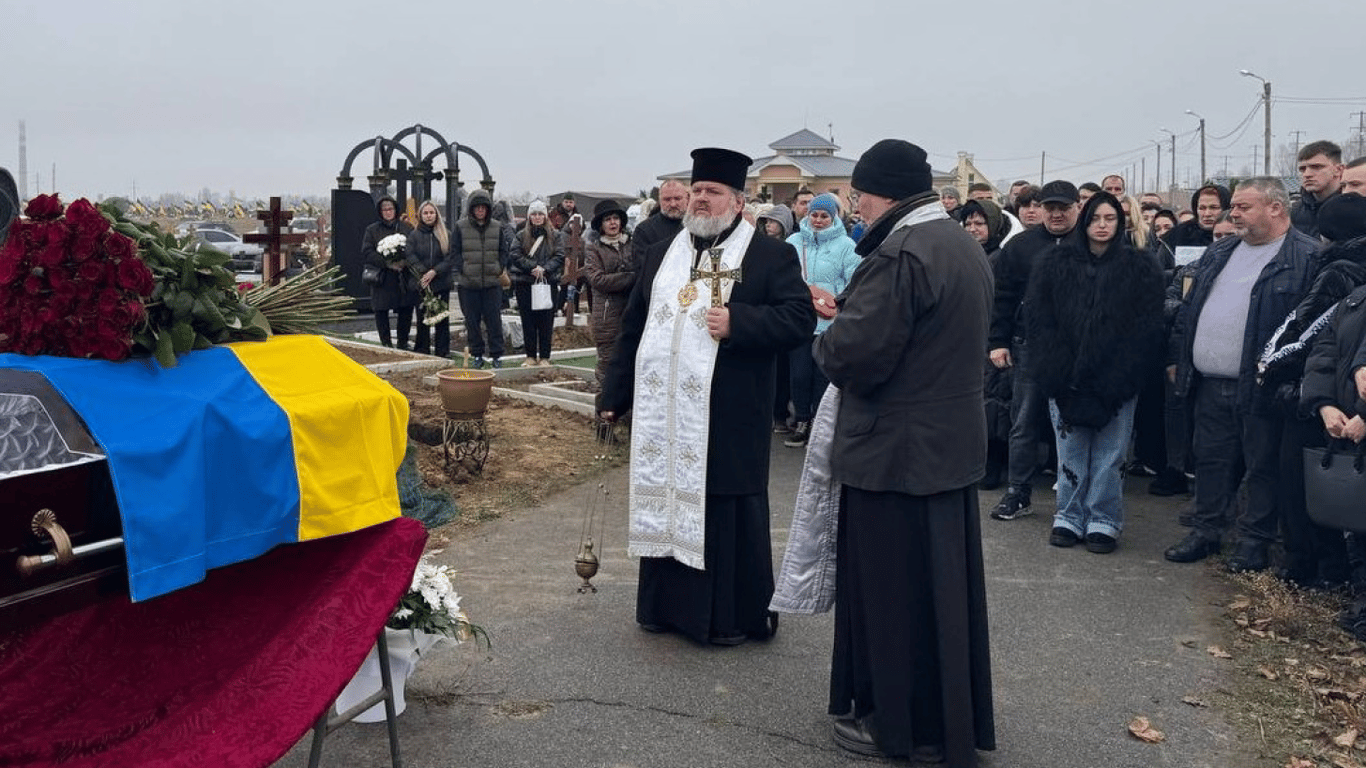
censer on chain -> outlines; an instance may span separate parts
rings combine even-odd
[[[606,499],[609,493],[603,483],[599,483],[593,490],[585,506],[584,522],[581,534],[581,548],[575,559],[575,572],[584,581],[576,590],[580,593],[597,592],[596,586],[592,585],[590,579],[598,573],[600,563],[598,557],[594,552],[593,532],[596,524],[599,540],[601,540],[606,514]]]

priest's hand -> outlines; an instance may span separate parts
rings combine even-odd
[[[599,416],[601,420],[610,423],[614,423],[616,419],[616,415],[614,411],[604,410],[599,412]]]
[[[718,341],[728,338],[730,334],[730,322],[729,309],[725,307],[712,307],[707,310],[705,319],[708,331],[712,338]]]

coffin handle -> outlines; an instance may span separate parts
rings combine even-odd
[[[54,553],[35,556],[22,556],[18,558],[17,568],[21,576],[27,578],[35,572],[53,565],[62,566],[74,561],[75,557],[70,537],[58,522],[55,514],[49,509],[42,509],[33,516],[31,528],[36,536],[50,538],[54,546]]]

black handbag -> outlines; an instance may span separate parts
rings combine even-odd
[[[383,274],[380,268],[376,266],[367,264],[363,268],[361,276],[362,282],[367,285],[378,285],[382,282]]]
[[[1366,449],[1366,441],[1359,444],[1346,443],[1352,447],[1348,451],[1334,450],[1334,443],[1341,445],[1344,441],[1331,439],[1327,447],[1306,447],[1302,449],[1306,506],[1308,515],[1312,521],[1324,527],[1366,534],[1366,477],[1363,454]]]

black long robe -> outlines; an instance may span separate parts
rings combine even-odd
[[[829,713],[863,718],[883,754],[903,757],[918,747],[943,747],[949,765],[962,768],[976,764],[976,749],[995,749],[985,584],[975,483],[984,472],[986,437],[980,354],[986,349],[992,285],[983,250],[957,226],[942,218],[894,231],[895,222],[934,199],[929,194],[904,202],[883,215],[858,244],[864,259],[840,300],[840,317],[814,344],[816,362],[843,393],[831,456],[831,472],[842,487],[837,544],[835,618]]]
[[[755,233],[744,255],[741,280],[733,286],[729,300],[731,336],[720,343],[713,374],[708,448],[705,552],[706,571],[698,571],[669,558],[642,558],[637,609],[637,622],[671,627],[700,642],[737,633],[757,637],[768,636],[767,609],[774,583],[769,529],[768,486],[776,357],[811,339],[817,319],[792,246]],[[603,385],[601,408],[621,415],[631,408],[636,355],[647,317],[654,280],[671,240],[651,246],[622,318],[622,336]]]

